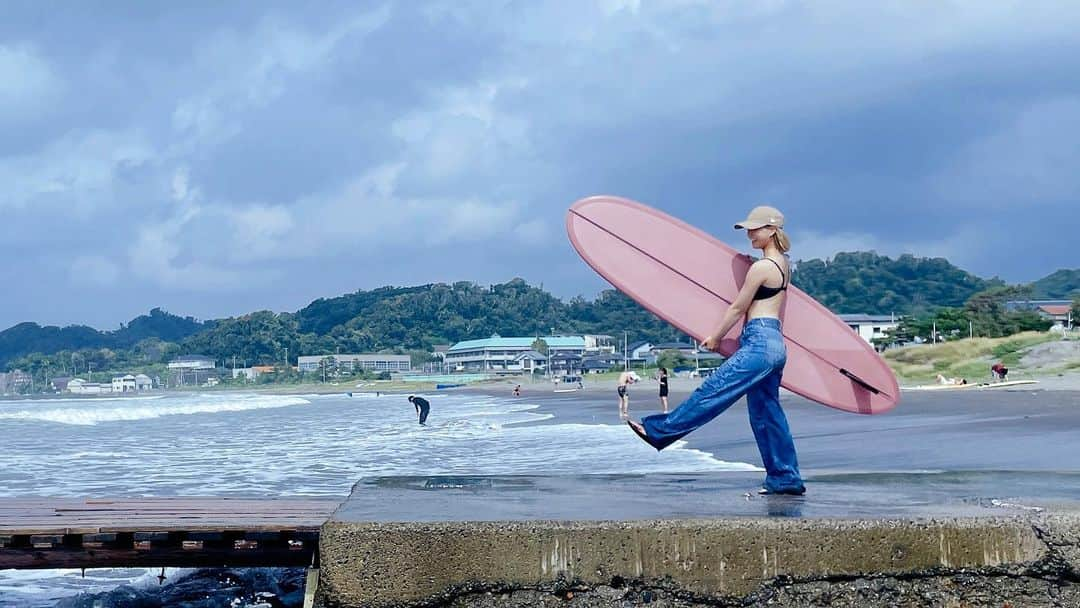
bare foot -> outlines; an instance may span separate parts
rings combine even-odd
[[[659,451],[661,448],[654,444],[650,437],[648,435],[644,427],[638,422],[631,420],[626,420],[627,423],[636,435],[651,446],[655,448]]]

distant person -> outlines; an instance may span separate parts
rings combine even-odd
[[[735,225],[735,229],[745,229],[752,246],[761,251],[763,258],[751,264],[738,295],[728,308],[713,332],[702,344],[707,350],[718,351],[722,339],[737,323],[745,318],[738,349],[681,404],[669,413],[646,416],[639,422],[627,421],[638,436],[658,450],[662,450],[716,417],[745,395],[747,399],[750,422],[767,475],[759,494],[804,494],[805,487],[799,471],[794,443],[786,418],[779,401],[779,389],[786,360],[786,349],[779,316],[783,305],[790,275],[790,265],[786,254],[791,244],[783,229],[784,219],[780,210],[761,205],[752,210],[747,219]]]
[[[948,385],[967,384],[965,379],[962,383],[963,378],[950,377],[946,377],[940,373],[936,375],[938,384],[944,385]]]
[[[992,374],[994,379],[998,381],[1006,381],[1007,376],[1009,369],[1001,362],[996,362],[991,368]]]
[[[619,411],[620,419],[627,420],[629,416],[628,414],[629,394],[628,390],[630,385],[640,380],[640,378],[634,371],[625,371],[620,374],[618,381],[617,392],[619,399]]]
[[[668,372],[665,367],[661,367],[659,371],[659,396],[662,406],[663,413],[668,413],[668,396],[669,392],[668,379]]]
[[[520,396],[521,392],[521,384],[517,384],[513,390],[513,395],[516,397]]]
[[[425,425],[430,411],[430,405],[428,401],[422,397],[410,396],[407,398],[415,407],[418,417],[419,425]]]

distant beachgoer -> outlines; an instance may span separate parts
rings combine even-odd
[[[629,396],[628,389],[630,385],[640,380],[640,378],[634,371],[625,371],[620,374],[618,381],[617,392],[619,399],[619,411],[620,419],[624,420],[628,419],[628,412]]]
[[[1003,363],[997,361],[991,368],[992,374],[995,380],[1000,381],[1005,381],[1009,370],[1005,367]]]
[[[419,425],[426,425],[426,421],[428,417],[430,409],[430,405],[428,401],[421,397],[412,396],[410,395],[407,400],[414,404],[418,417]]]
[[[517,384],[513,390],[513,394],[515,397],[520,396],[521,390],[521,384]]]
[[[958,385],[967,384],[966,378],[956,377],[946,377],[941,374],[937,374],[937,380],[938,384],[945,385]]]
[[[669,413],[646,416],[639,422],[627,421],[639,437],[658,450],[664,449],[725,411],[741,397],[746,396],[751,426],[767,473],[761,494],[804,494],[805,487],[799,471],[794,443],[779,397],[781,378],[786,361],[786,351],[780,317],[790,274],[789,260],[785,254],[790,248],[790,242],[783,230],[784,217],[776,208],[761,206],[752,210],[746,220],[735,225],[736,229],[745,229],[752,246],[762,252],[763,258],[750,266],[741,289],[710,336],[701,344],[708,350],[718,351],[722,339],[737,323],[745,318],[738,349],[681,404]]]
[[[668,372],[665,367],[661,367],[659,377],[659,396],[662,406],[663,413],[668,413],[668,396],[669,392],[668,379]]]

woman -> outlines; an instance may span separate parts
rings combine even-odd
[[[773,207],[760,206],[753,209],[746,220],[735,225],[735,229],[745,229],[752,246],[761,251],[763,258],[751,265],[739,294],[726,312],[717,328],[702,344],[710,350],[717,350],[721,340],[736,323],[745,317],[738,350],[676,409],[669,413],[644,417],[640,423],[627,421],[635,433],[659,451],[723,413],[744,394],[747,398],[750,422],[767,474],[761,494],[803,494],[805,489],[798,467],[794,442],[778,398],[786,353],[780,318],[789,276],[789,264],[785,254],[790,248],[790,242],[783,230],[784,220],[782,213]]]
[[[659,371],[659,396],[662,406],[663,413],[668,413],[668,395],[669,391],[668,380],[668,373],[665,367],[661,367]]]

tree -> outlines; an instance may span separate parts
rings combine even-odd
[[[546,341],[541,338],[537,338],[531,345],[531,349],[545,356],[546,357],[549,352],[549,347]]]
[[[328,355],[321,358],[320,363],[322,374],[322,381],[325,382],[328,372],[332,377],[336,376],[337,368],[337,361],[335,357]]]
[[[689,365],[691,360],[685,355],[681,351],[672,349],[663,351],[657,358],[657,365],[671,370]]]
[[[1078,296],[1073,300],[1070,311],[1072,327],[1076,327],[1079,322],[1080,324],[1080,296]]]

